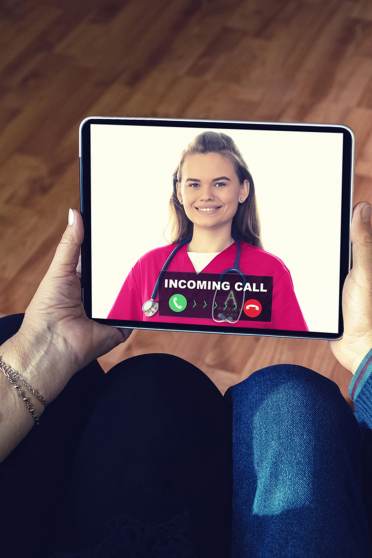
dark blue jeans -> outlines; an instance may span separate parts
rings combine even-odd
[[[371,431],[360,428],[349,406],[335,383],[307,368],[295,365],[275,365],[259,370],[242,382],[229,389],[226,395],[232,399],[233,449],[233,486],[232,557],[297,557],[372,557],[371,532],[372,477]]]
[[[182,557],[285,558],[372,557],[370,533],[372,489],[370,478],[372,469],[371,431],[361,429],[335,383],[307,368],[295,365],[274,365],[257,371],[222,395],[208,378],[190,363],[172,355],[152,354],[135,357],[118,364],[105,376],[96,360],[75,375],[62,393],[44,412],[40,426],[33,429],[0,467],[1,515],[1,547],[6,556],[30,555],[39,558],[58,556],[75,558],[105,556]],[[22,323],[23,313],[0,319],[0,344],[15,333]]]

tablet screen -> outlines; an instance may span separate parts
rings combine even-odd
[[[341,296],[343,283],[349,270],[353,142],[352,132],[344,126],[297,124],[116,118],[92,118],[82,122],[80,131],[81,169],[81,210],[86,231],[82,251],[82,281],[85,309],[89,317],[110,325],[142,328],[297,337],[335,338],[342,336]]]

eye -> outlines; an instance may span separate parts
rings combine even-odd
[[[216,181],[215,186],[222,187],[226,186],[227,183],[222,181],[221,182],[217,182]]]
[[[189,182],[189,186],[192,188],[200,186],[199,185],[199,183],[197,182]]]

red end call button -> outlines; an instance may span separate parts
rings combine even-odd
[[[259,300],[255,299],[248,299],[244,304],[244,312],[248,317],[253,318],[254,318],[260,315],[262,311],[262,306]]]

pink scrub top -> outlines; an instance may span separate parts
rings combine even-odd
[[[107,318],[112,319],[170,323],[236,327],[309,331],[297,300],[290,272],[281,259],[260,248],[245,242],[241,241],[240,271],[245,275],[266,276],[272,277],[272,298],[271,321],[249,320],[240,320],[232,324],[225,322],[216,322],[211,318],[192,318],[176,314],[171,316],[161,316],[158,311],[153,317],[146,316],[142,310],[143,303],[151,298],[152,293],[160,272],[168,256],[176,246],[175,243],[153,249],[142,256],[132,268],[124,282]],[[192,273],[198,278],[205,274],[215,274],[217,279],[224,270],[233,267],[237,249],[236,241],[214,257],[198,275],[187,252],[188,244],[184,245],[176,254],[167,268],[167,272]]]

